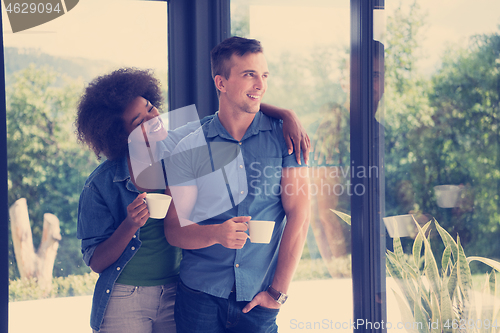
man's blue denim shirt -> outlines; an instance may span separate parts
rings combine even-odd
[[[88,265],[97,246],[110,237],[127,216],[127,207],[140,193],[130,179],[127,161],[126,157],[112,161],[106,160],[92,172],[86,181],[80,197],[78,212],[77,233],[77,238],[82,240],[81,245],[84,262]],[[90,321],[92,329],[99,331],[114,284],[124,267],[141,247],[140,228],[135,234],[118,260],[105,269],[99,276],[94,291]],[[176,144],[186,135],[199,127],[200,123],[194,122],[170,132],[165,142],[167,149],[173,150]],[[201,120],[202,124],[214,116],[210,116]]]
[[[185,184],[197,186],[197,199],[190,217],[191,221],[197,220],[201,224],[219,224],[235,216],[252,216],[252,220],[266,220],[275,221],[274,233],[269,244],[250,243],[249,239],[242,249],[230,249],[218,244],[195,250],[183,250],[183,258],[181,262],[180,275],[182,282],[190,288],[223,298],[228,298],[234,284],[236,288],[237,301],[251,301],[256,294],[267,289],[272,282],[277,263],[280,240],[285,226],[285,213],[281,200],[281,182],[282,168],[302,166],[296,162],[295,154],[289,155],[283,133],[281,121],[269,117],[259,111],[241,141],[236,141],[223,126],[217,116],[181,141],[172,153],[172,167],[168,175],[172,193],[175,189],[170,176],[175,174],[178,186]],[[235,159],[235,173],[228,176],[233,198],[237,205],[225,211],[216,210],[216,206],[225,207],[223,197],[225,190],[218,188],[204,176],[202,171],[206,165],[216,165],[211,154],[198,154],[197,148],[204,139],[210,145],[218,142],[239,147],[242,154]],[[210,211],[217,211],[217,215],[209,214]],[[184,151],[188,153],[177,154]]]

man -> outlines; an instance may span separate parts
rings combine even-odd
[[[168,180],[176,209],[170,209],[165,222],[165,232],[169,244],[184,248],[175,311],[177,329],[179,333],[216,332],[277,332],[276,317],[279,309],[286,299],[289,285],[301,255],[307,232],[309,213],[309,192],[307,168],[300,168],[293,154],[289,154],[282,132],[281,123],[259,112],[261,100],[266,91],[269,72],[260,41],[231,36],[212,50],[212,74],[219,96],[219,110],[214,118],[179,143],[168,166]],[[270,244],[251,243],[247,232],[249,219],[276,221]]]

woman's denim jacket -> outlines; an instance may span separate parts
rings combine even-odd
[[[104,162],[94,170],[85,183],[79,202],[77,236],[82,242],[81,247],[85,264],[90,265],[90,260],[98,244],[109,238],[127,216],[127,207],[140,193],[131,181],[126,158]],[[94,291],[91,315],[91,325],[92,329],[99,331],[114,284],[122,270],[141,246],[140,235],[138,229],[119,259],[103,271],[99,276]]]

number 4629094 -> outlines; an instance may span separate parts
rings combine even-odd
[[[61,9],[60,8],[60,4],[58,3],[54,6],[50,3],[39,3],[37,4],[33,2],[31,3],[9,3],[7,7],[6,6],[6,10],[9,14],[11,13],[20,14],[18,13],[25,14],[46,13],[48,14],[54,12],[60,13]]]

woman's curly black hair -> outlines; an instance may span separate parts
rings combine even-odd
[[[87,144],[96,155],[99,161],[102,154],[111,160],[126,156],[128,148],[127,140],[128,136],[122,116],[127,106],[136,98],[140,96],[150,101],[152,105],[160,109],[163,102],[159,81],[150,70],[142,70],[134,68],[121,68],[109,74],[97,77],[87,86],[78,104],[76,120],[75,122],[77,139],[81,143]]]

